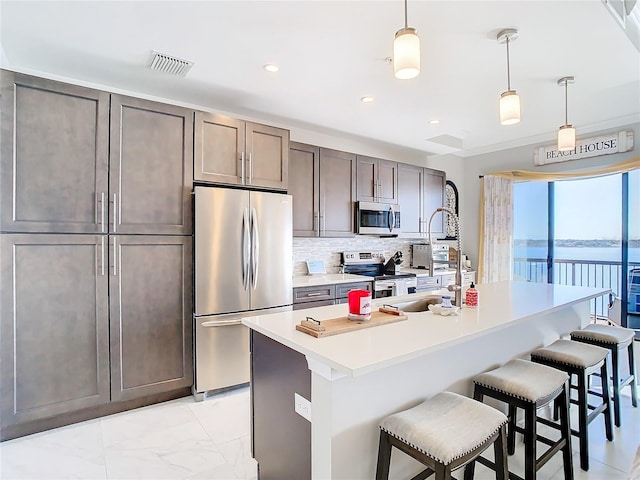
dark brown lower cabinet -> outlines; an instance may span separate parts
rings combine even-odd
[[[110,402],[108,301],[107,276],[102,274],[106,254],[101,241],[107,237],[96,235],[42,235],[4,234],[0,240],[1,256],[1,378],[2,400],[1,415],[2,427],[40,419]]]
[[[251,335],[251,400],[252,426],[252,453],[257,462],[260,480],[298,480],[311,478],[311,423],[294,411],[294,393],[298,394],[311,401],[311,375],[304,355],[252,330]]]
[[[115,235],[110,237],[110,257],[111,261],[110,286],[111,399],[115,401],[126,400],[163,392],[191,385],[193,380],[192,346],[191,269],[191,237],[177,236],[155,236]]]
[[[148,398],[149,402],[166,400],[166,393],[181,390],[184,396],[192,383],[191,264],[192,236],[95,235],[71,234],[1,234],[0,239],[1,292],[0,297],[0,352],[1,426],[0,439],[10,438],[118,411],[118,401],[122,410],[143,404],[140,399]]]

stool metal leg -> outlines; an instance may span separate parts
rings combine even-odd
[[[509,476],[507,460],[507,449],[506,440],[507,436],[506,431],[506,425],[502,425],[498,438],[494,444],[494,457],[496,468],[496,480],[508,480]],[[466,471],[465,474],[465,480],[471,480],[466,478]],[[473,471],[471,478],[473,478]]]
[[[589,413],[588,404],[588,396],[587,392],[588,388],[588,376],[584,370],[582,373],[577,375],[578,387],[578,430],[580,457],[581,468],[586,471],[589,469],[588,444],[588,417]],[[603,379],[603,385],[607,384]]]
[[[524,434],[525,454],[525,480],[536,480],[537,447],[536,449],[537,436],[536,417],[537,413],[535,403],[524,407],[525,419],[525,430]]]
[[[566,441],[564,447],[562,448],[563,456],[564,478],[567,479],[573,479],[573,468],[571,442],[571,433],[569,416],[570,402],[570,394],[569,385],[567,382],[559,398],[562,403],[559,414],[560,416],[561,436],[564,437]]]
[[[613,385],[613,398],[614,418],[616,427],[621,427],[620,402],[620,386],[619,361],[619,356],[617,347],[611,350]]]
[[[603,402],[606,406],[603,412],[605,416],[605,424],[606,436],[608,441],[612,441],[613,439],[612,417],[611,406],[611,401],[609,393],[609,378],[607,368],[607,362],[605,361],[601,368],[602,390],[602,396]]]
[[[515,429],[517,421],[517,406],[509,404],[508,409],[508,420],[509,418],[508,427],[508,438],[507,443],[508,447],[507,450],[509,455],[513,455],[515,452],[515,443],[516,433]]]
[[[389,438],[389,434],[382,430],[380,432],[379,448],[376,473],[376,480],[388,480],[389,476],[390,463],[391,459],[391,449],[392,447]]]
[[[636,369],[634,350],[634,341],[632,341],[628,348],[629,371],[633,378],[631,381],[631,391],[632,405],[637,408],[638,404],[638,388],[637,390],[638,377]]]

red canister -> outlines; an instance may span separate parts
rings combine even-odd
[[[366,290],[360,290],[356,289],[348,292],[349,318],[353,320],[369,320],[371,317],[371,304],[372,296],[370,291]]]

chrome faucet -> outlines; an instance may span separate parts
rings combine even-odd
[[[461,231],[458,216],[451,210],[444,207],[436,209],[430,216],[428,224],[428,237],[430,248],[432,248],[431,223],[434,216],[438,213],[448,213],[454,220],[457,239],[457,245],[458,249],[457,258],[457,268],[455,278],[455,284],[447,287],[450,292],[455,292],[455,304],[458,308],[462,306],[462,264],[461,241]]]

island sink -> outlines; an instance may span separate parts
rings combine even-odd
[[[441,296],[437,295],[423,297],[417,300],[393,304],[390,306],[395,307],[404,312],[424,312],[429,311],[428,305],[438,304],[442,302]]]

